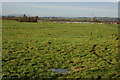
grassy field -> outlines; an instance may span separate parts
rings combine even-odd
[[[116,24],[93,24],[71,23],[59,23],[47,22],[31,23],[19,22],[7,20],[3,20],[2,32],[3,36],[2,45],[2,68],[3,72],[2,73],[3,79],[16,78],[99,78],[116,78],[119,80],[120,76],[120,68],[118,67],[118,63],[120,63],[118,52],[118,25]],[[60,69],[65,69],[69,70],[69,73],[63,73],[65,74],[57,73],[53,73],[55,72],[50,70],[51,68]]]

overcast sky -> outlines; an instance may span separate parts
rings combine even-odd
[[[20,14],[25,14],[33,16],[54,16],[71,17],[91,17],[92,15],[98,17],[117,17],[118,15],[118,2],[3,2],[2,5],[2,13],[3,15]],[[112,0],[114,1],[116,0]]]
[[[0,0],[3,2],[119,2],[120,0]]]

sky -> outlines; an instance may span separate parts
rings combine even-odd
[[[24,14],[32,16],[47,17],[53,16],[58,17],[94,17],[92,16],[97,17],[117,17],[118,15],[118,2],[3,2],[2,5],[2,15],[20,14]]]
[[[119,2],[120,0],[0,0],[3,2]]]

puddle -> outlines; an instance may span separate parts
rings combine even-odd
[[[66,73],[71,72],[66,69],[57,69],[51,68],[50,70],[54,71],[56,73]]]

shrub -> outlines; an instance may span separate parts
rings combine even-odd
[[[19,17],[15,20],[17,21],[22,22],[37,22],[38,18],[38,16],[34,17],[27,17],[24,13],[23,17]]]

